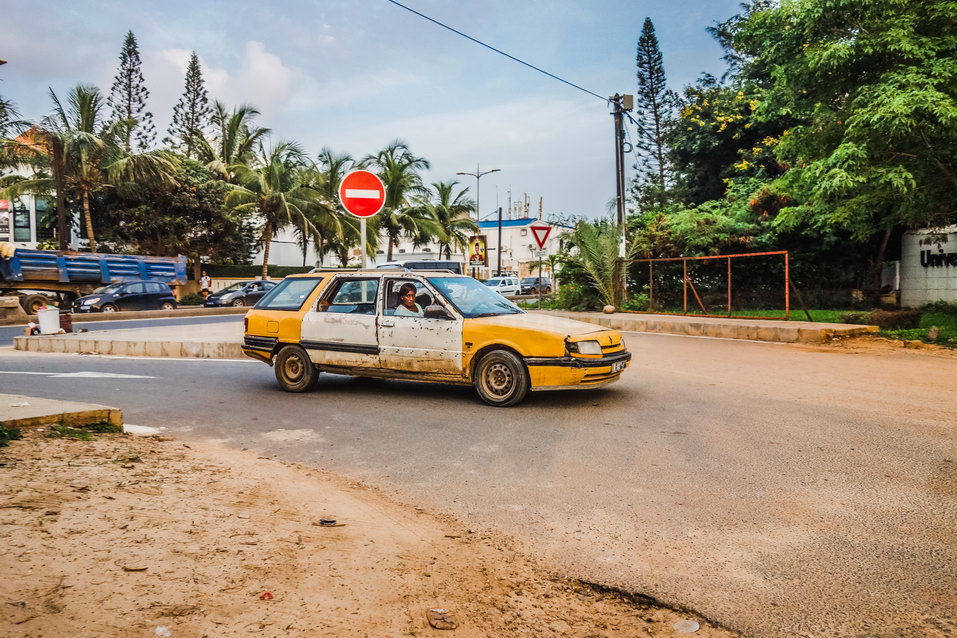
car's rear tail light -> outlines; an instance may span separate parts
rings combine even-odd
[[[248,317],[245,317],[244,315],[244,332],[247,332],[248,330]]]

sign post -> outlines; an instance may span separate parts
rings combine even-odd
[[[346,211],[359,218],[360,224],[361,268],[367,268],[367,218],[374,216],[383,208],[385,200],[385,186],[379,177],[373,173],[363,170],[356,170],[349,173],[342,179],[338,191],[339,198]]]
[[[531,226],[533,236],[539,248],[538,253],[539,260],[538,295],[538,308],[541,309],[542,297],[542,278],[543,274],[542,267],[542,258],[548,253],[545,249],[545,245],[552,229],[551,226]]]

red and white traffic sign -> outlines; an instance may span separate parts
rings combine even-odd
[[[373,173],[365,170],[356,170],[347,174],[340,183],[338,194],[343,207],[350,213],[361,218],[374,216],[383,209],[385,198],[385,186],[379,177]]]
[[[552,229],[550,226],[532,226],[531,229],[533,235],[540,249],[544,250],[546,242]]]

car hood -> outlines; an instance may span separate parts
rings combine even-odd
[[[469,321],[476,321],[485,324],[513,328],[530,329],[549,332],[561,337],[570,336],[580,336],[605,331],[605,327],[570,319],[539,314],[526,313],[477,318]]]

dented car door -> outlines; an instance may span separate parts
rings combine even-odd
[[[376,315],[381,277],[364,277],[344,276],[333,280],[315,305],[302,319],[300,344],[308,351],[311,360],[316,364],[354,368],[379,368],[379,347],[376,331]]]

